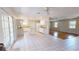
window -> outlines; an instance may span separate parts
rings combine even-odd
[[[55,22],[54,24],[54,28],[55,26],[57,29],[58,25],[58,22]]]
[[[76,21],[69,21],[69,28],[74,29],[76,28]]]

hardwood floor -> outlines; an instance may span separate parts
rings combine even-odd
[[[66,39],[79,36],[78,34],[69,33],[65,32],[56,31],[52,31],[52,33],[49,33],[54,36],[55,36],[64,40],[65,39]]]
[[[71,37],[65,40],[63,40],[55,36],[51,35],[47,35],[39,33],[29,33],[25,32],[24,35],[24,37],[20,39],[19,39],[15,42],[13,46],[10,50],[11,51],[75,51],[79,50],[79,37]],[[55,35],[56,35],[56,34],[55,33]]]

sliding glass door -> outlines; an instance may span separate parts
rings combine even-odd
[[[13,26],[12,17],[8,16],[2,16],[2,23],[4,35],[4,44],[6,48],[10,48],[12,44],[14,39],[13,30]]]
[[[13,21],[12,17],[9,16],[9,24],[10,36],[10,40],[11,46],[13,44],[14,40],[14,36],[13,25]]]

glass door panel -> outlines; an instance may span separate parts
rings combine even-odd
[[[12,17],[8,16],[2,16],[2,23],[4,35],[4,44],[6,48],[8,48],[12,45],[14,38],[13,32],[13,28]]]

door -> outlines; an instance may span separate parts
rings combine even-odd
[[[4,42],[4,46],[5,44],[6,49],[10,48],[14,40],[13,30],[13,26],[12,17],[8,16],[2,16],[2,24],[4,36],[4,41],[3,39]]]

